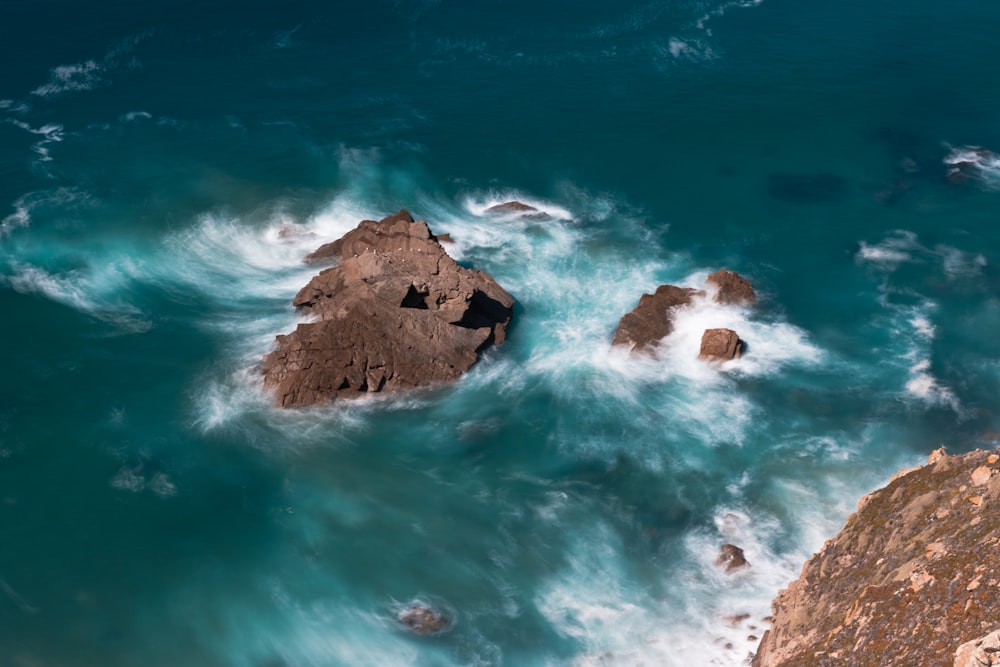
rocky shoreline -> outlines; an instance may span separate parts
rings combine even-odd
[[[995,613],[1000,607],[1000,576],[992,559],[1000,544],[1000,451],[977,451],[949,457],[942,448],[932,454],[926,466],[899,472],[888,485],[864,497],[841,531],[804,565],[801,576],[773,600],[773,626],[764,634],[752,663],[753,667],[817,667],[847,665],[854,667],[929,666],[982,667],[1000,664],[1000,621]]]

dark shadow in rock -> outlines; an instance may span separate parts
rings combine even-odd
[[[411,284],[400,305],[403,308],[411,308],[423,310],[429,309],[429,307],[426,300],[429,295],[428,291],[418,292],[414,286]]]
[[[823,173],[817,174],[796,174],[772,173],[769,178],[768,192],[771,196],[786,202],[801,204],[821,204],[835,202],[844,198],[849,190],[847,181],[841,177],[834,174]]]

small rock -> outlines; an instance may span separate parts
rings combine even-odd
[[[428,606],[421,604],[414,604],[399,612],[397,619],[402,625],[420,635],[429,635],[438,634],[450,628],[451,622],[444,614]]]
[[[966,588],[967,591],[971,592],[976,590],[980,587],[981,583],[978,579],[970,582]]]
[[[738,614],[730,615],[723,617],[724,622],[731,627],[735,628],[739,626],[742,622],[750,618],[751,614],[747,613]]]
[[[987,463],[992,464],[994,464],[1000,461],[1000,456],[999,456],[995,454],[991,454],[987,459]]]
[[[744,344],[735,331],[726,328],[706,329],[701,340],[699,358],[710,360],[726,361],[741,357],[744,349]]]
[[[947,456],[947,452],[943,446],[931,452],[928,458],[928,464],[932,465]]]
[[[725,544],[720,548],[720,552],[715,562],[717,565],[724,566],[727,573],[749,566],[748,562],[745,558],[744,552],[740,547],[730,544]]]
[[[982,496],[972,496],[968,498],[968,501],[977,507],[981,505],[983,500]]]
[[[486,209],[485,213],[489,215],[505,215],[518,214],[519,217],[534,220],[547,220],[550,216],[536,207],[514,200],[495,205]]]
[[[708,276],[706,282],[717,286],[717,291],[713,298],[715,302],[722,304],[732,304],[751,305],[757,302],[757,297],[750,281],[736,273],[724,268]]]

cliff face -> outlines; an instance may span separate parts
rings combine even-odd
[[[857,667],[972,665],[1000,665],[1000,652],[994,652],[989,641],[963,649],[967,657],[955,655],[962,645],[982,638],[1000,625],[1000,570],[995,557],[1000,547],[1000,457],[996,452],[978,451],[951,457],[938,450],[927,465],[898,475],[887,486],[865,497],[839,534],[805,565],[801,574],[773,603],[774,619],[771,629],[765,633],[753,662],[754,667],[849,665]]]

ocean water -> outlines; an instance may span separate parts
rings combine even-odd
[[[942,444],[953,452],[997,445],[1000,366],[992,335],[1000,326],[1000,159],[981,152],[961,183],[948,182],[949,164],[979,146],[1000,152],[999,4],[978,1],[889,3],[719,0],[295,3],[250,2],[224,9],[184,0],[96,4],[12,0],[0,7],[0,441],[0,665],[17,667],[202,665],[208,667],[741,665],[754,649],[772,598],[840,527],[861,496]],[[262,388],[255,364],[298,320],[290,299],[314,272],[300,258],[358,223],[402,208],[454,237],[453,256],[492,274],[519,302],[509,338],[455,385],[306,410],[278,411]],[[755,309],[700,304],[683,314],[655,360],[609,349],[617,319],[662,282],[695,287],[721,266],[750,277],[761,298]],[[703,329],[734,327],[749,344],[746,357],[716,369],[692,357]],[[454,621],[448,632],[426,638],[405,631],[394,617],[411,602],[436,605]],[[544,222],[483,216],[487,206],[516,197],[552,214]],[[728,576],[713,563],[721,543],[743,547],[752,567]]]

